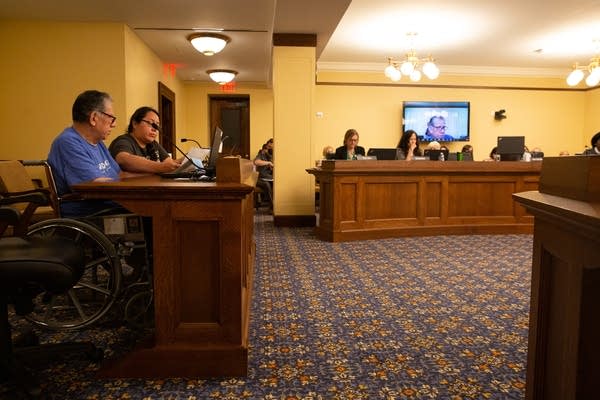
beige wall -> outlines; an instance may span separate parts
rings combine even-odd
[[[511,78],[485,78],[457,79],[463,87],[440,88],[391,85],[383,80],[376,82],[376,78],[368,75],[329,72],[319,75],[315,105],[315,139],[313,153],[318,159],[325,145],[341,146],[344,133],[348,128],[356,128],[360,134],[360,144],[367,149],[371,147],[396,147],[402,131],[402,102],[414,100],[449,101],[469,101],[471,105],[470,144],[474,146],[476,159],[484,159],[495,145],[497,136],[510,135],[525,135],[528,148],[539,147],[548,155],[557,155],[562,149],[573,153],[581,151],[593,133],[600,129],[600,124],[592,110],[599,100],[598,90],[590,91],[579,91],[567,90],[562,83],[562,89],[545,90],[541,85],[552,88],[560,84],[559,80],[527,80]],[[505,108],[507,118],[501,121],[493,120],[493,111]],[[451,151],[459,151],[465,141],[449,144]],[[316,116],[320,112],[324,115],[320,118]],[[515,84],[524,85],[512,88]]]
[[[209,95],[229,95],[220,91],[218,86],[213,83],[201,83],[187,82],[184,86],[184,94],[186,101],[184,108],[185,117],[182,125],[187,127],[184,131],[180,131],[178,136],[196,139],[202,145],[206,147],[210,146],[209,117]],[[234,95],[248,95],[250,99],[250,134],[251,138],[249,158],[253,158],[264,143],[273,136],[273,95],[271,89],[264,87],[248,85],[237,85]]]
[[[96,89],[110,93],[114,100],[114,110],[119,119],[117,131],[121,127],[126,116],[123,25],[107,23],[91,24],[18,21],[3,21],[0,25],[0,52],[2,59],[0,66],[0,119],[3,125],[1,134],[0,159],[45,159],[53,137],[71,124],[71,107],[76,95],[87,89]]]
[[[185,103],[181,82],[164,71],[161,60],[125,25],[110,23],[72,23],[25,21],[3,21],[0,25],[0,53],[4,59],[0,66],[0,119],[3,123],[3,129],[0,135],[0,159],[45,159],[52,140],[66,127],[71,125],[71,107],[76,96],[84,90],[95,89],[110,93],[114,101],[114,111],[118,118],[117,124],[108,141],[126,130],[129,117],[136,108],[143,105],[157,106],[159,79],[176,93],[176,127],[183,130]]]
[[[130,28],[124,27],[125,95],[126,116],[119,127],[118,132],[120,133],[126,130],[129,118],[137,108],[148,105],[158,110],[158,82],[160,81],[175,93],[176,134],[185,130],[185,99],[182,82],[172,74],[170,70],[158,57]]]

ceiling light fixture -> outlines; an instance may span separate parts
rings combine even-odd
[[[412,32],[407,34],[411,43],[411,49],[406,55],[405,60],[396,60],[391,57],[388,58],[388,65],[384,70],[384,75],[393,81],[399,81],[403,75],[409,76],[412,81],[416,82],[420,80],[422,76],[421,72],[432,80],[436,79],[439,75],[440,71],[431,56],[422,59],[418,57],[416,51],[412,47],[414,47],[412,43],[417,34]],[[419,66],[421,66],[421,70],[418,70]]]
[[[581,82],[585,76],[584,71],[588,71],[588,75],[585,81],[588,86],[592,87],[598,85],[600,82],[600,55],[593,57],[588,65],[583,65],[581,66],[576,63],[574,64],[573,69],[567,77],[566,81],[569,86],[575,86]]]
[[[588,75],[585,81],[588,87],[592,87],[598,85],[600,82],[600,39],[595,39],[592,41],[595,46],[597,55],[591,59],[589,64],[580,66],[577,62],[574,65],[572,70],[567,77],[566,81],[569,86],[575,86],[581,82],[585,75],[584,71],[588,71]]]
[[[232,70],[222,69],[216,70],[208,70],[206,71],[210,78],[215,82],[221,85],[227,84],[233,80],[238,73],[239,72]]]
[[[228,36],[220,34],[212,33],[196,33],[191,35],[187,38],[191,43],[196,50],[207,56],[211,56],[221,51],[227,44],[231,40]]]

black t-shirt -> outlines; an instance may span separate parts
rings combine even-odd
[[[109,151],[114,159],[121,152],[125,152],[146,158],[153,161],[162,161],[169,156],[165,149],[156,141],[148,144],[143,148],[138,144],[131,134],[126,133],[117,137],[109,146]]]

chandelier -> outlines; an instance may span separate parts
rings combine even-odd
[[[233,70],[223,69],[218,70],[208,70],[206,71],[209,76],[212,80],[220,85],[226,84],[230,82],[234,79],[238,72]]]
[[[214,33],[196,33],[191,35],[187,38],[191,43],[196,50],[203,54],[207,56],[211,56],[221,51],[227,44],[231,40],[228,36],[220,34]]]
[[[598,85],[600,82],[600,55],[592,57],[589,64],[580,66],[578,63],[574,63],[573,69],[567,77],[566,81],[569,86],[575,86],[580,83],[583,79],[585,75],[584,71],[588,71],[588,75],[585,80],[586,84],[591,87]]]
[[[417,34],[413,32],[406,34],[411,43],[411,49],[406,55],[404,60],[396,60],[390,56],[388,59],[388,65],[384,70],[384,75],[393,81],[399,81],[403,75],[408,76],[412,81],[416,82],[420,80],[423,74],[432,80],[436,79],[440,72],[431,55],[425,58],[419,58],[412,45],[413,40]]]

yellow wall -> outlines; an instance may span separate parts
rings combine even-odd
[[[595,133],[600,132],[600,87],[599,87],[587,93],[586,98],[585,111],[584,138],[586,146],[591,146],[590,139]]]
[[[129,118],[138,107],[145,106],[150,106],[158,110],[158,82],[160,81],[175,93],[176,134],[185,130],[185,100],[182,81],[172,75],[170,71],[154,52],[148,48],[144,42],[129,28],[125,26],[124,30],[125,90],[125,103],[127,114],[118,128],[119,133],[126,131]]]
[[[178,136],[194,139],[207,148],[210,144],[209,119],[209,95],[248,95],[250,100],[250,158],[253,158],[264,143],[273,136],[273,97],[272,90],[264,87],[249,85],[238,85],[234,92],[223,93],[216,83],[199,83],[189,82],[184,85],[186,103],[184,107],[185,117],[183,124],[187,127],[185,131],[181,131]]]
[[[4,125],[0,137],[0,159],[45,159],[52,141],[64,128],[71,125],[71,107],[76,96],[85,90],[95,89],[107,92],[113,97],[117,125],[107,141],[111,140],[126,130],[129,117],[136,108],[143,105],[157,106],[159,79],[176,93],[176,126],[183,130],[185,101],[180,80],[164,73],[161,60],[125,25],[113,23],[72,23],[29,21],[3,21],[0,25],[0,52],[3,56],[3,61],[0,65],[0,119]]]
[[[529,148],[539,147],[548,155],[557,155],[562,149],[573,153],[582,151],[592,134],[600,129],[600,122],[590,119],[594,105],[590,99],[597,91],[576,91],[563,89],[545,90],[539,85],[543,83],[551,87],[557,83],[553,80],[527,82],[522,79],[508,78],[504,81],[497,77],[487,80],[480,78],[462,79],[461,87],[439,88],[416,86],[391,85],[379,82],[363,83],[369,80],[359,74],[335,73],[328,72],[324,78],[320,73],[315,104],[315,141],[313,152],[316,158],[320,157],[323,147],[329,145],[336,147],[342,145],[343,135],[348,128],[356,128],[360,135],[360,144],[367,149],[371,147],[396,147],[402,131],[402,102],[414,100],[449,101],[469,101],[471,105],[470,144],[474,146],[476,159],[485,159],[496,144],[497,136],[510,135],[524,135]],[[505,108],[507,118],[501,121],[493,120],[493,111]],[[456,142],[449,145],[450,151],[458,151],[466,142]],[[320,111],[324,115],[320,118],[316,116]],[[349,80],[342,83],[340,76]],[[511,88],[514,84],[527,85]]]
[[[273,53],[274,130],[275,134],[274,151],[274,211],[276,215],[314,215],[314,179],[306,173],[305,168],[314,166],[313,149],[313,109],[315,95],[314,82],[315,60],[315,49],[311,47],[275,47]]]
[[[71,125],[71,107],[77,95],[88,88],[109,92],[114,100],[114,110],[118,118],[118,130],[126,118],[125,91],[124,28],[122,24],[103,23],[93,24],[20,21],[3,21],[0,25],[0,52],[2,59],[0,66],[0,118],[2,125],[0,159],[45,159],[52,139],[66,127]]]

